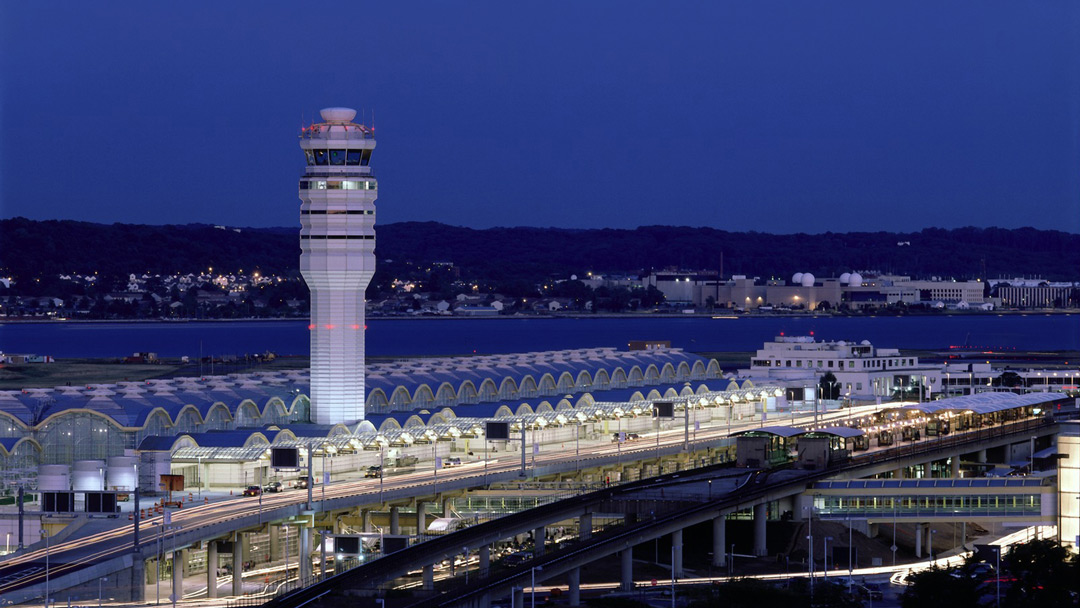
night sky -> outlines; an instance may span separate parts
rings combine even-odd
[[[379,223],[432,220],[462,226],[632,227],[657,224],[787,233],[994,226],[1080,229],[1080,3],[1070,0],[1035,2],[545,2],[326,4],[303,2],[34,2],[0,2],[0,216],[158,224],[199,222],[237,226],[299,226],[296,184],[303,165],[296,132],[324,106],[352,106],[375,121],[378,144],[372,163],[380,182]]]

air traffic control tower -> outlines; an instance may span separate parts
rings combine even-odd
[[[377,185],[369,164],[375,142],[372,128],[353,122],[357,111],[346,108],[327,108],[320,111],[322,122],[303,128],[300,135],[300,145],[306,157],[306,170],[299,183],[299,196],[301,201],[300,267],[311,293],[310,348],[310,374],[311,422],[318,424],[346,423],[363,420],[365,412],[365,291],[375,270],[375,204]]]

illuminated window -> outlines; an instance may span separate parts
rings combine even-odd
[[[330,149],[329,153],[330,160],[329,165],[345,165],[346,157],[346,150],[340,149]]]
[[[315,164],[318,165],[328,165],[328,150],[313,150],[312,152],[314,156]]]
[[[313,152],[310,150],[305,150],[304,153],[305,153],[306,161],[308,165],[315,165],[315,158]]]

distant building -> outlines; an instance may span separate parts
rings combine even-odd
[[[791,383],[802,379],[810,385],[816,385],[821,376],[831,372],[836,378],[839,395],[854,398],[873,398],[890,399],[923,386],[927,397],[940,390],[942,366],[920,363],[918,357],[901,354],[898,349],[875,348],[868,340],[857,343],[841,341],[819,342],[812,336],[778,336],[771,342],[766,342],[751,360],[751,366],[743,375]]]

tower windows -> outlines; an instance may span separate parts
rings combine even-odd
[[[308,165],[361,166],[369,166],[371,157],[372,149],[368,148],[366,149],[322,149],[304,150],[305,156]]]
[[[373,190],[377,189],[377,183],[373,181],[341,180],[330,181],[320,180],[314,180],[310,181],[304,180],[299,181],[299,190]]]

